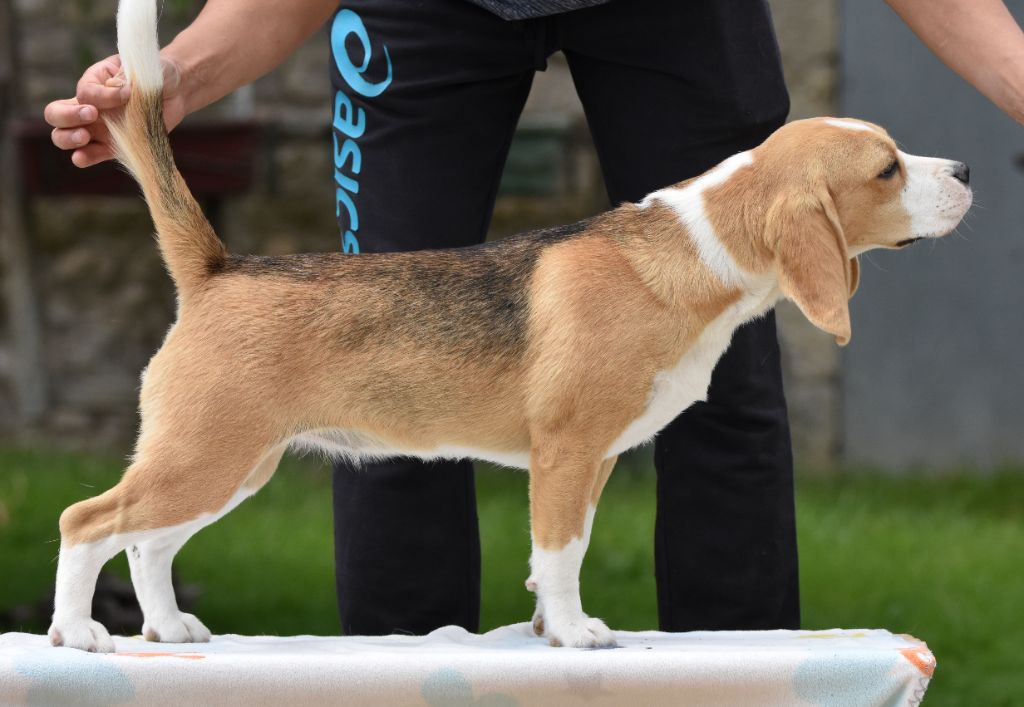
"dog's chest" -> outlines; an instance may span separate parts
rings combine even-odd
[[[616,455],[650,440],[684,410],[695,402],[705,400],[715,366],[728,347],[736,328],[747,321],[763,314],[769,309],[773,301],[769,295],[749,295],[709,324],[695,342],[672,368],[660,371],[654,377],[646,406],[642,414],[631,422],[610,448],[607,456]]]

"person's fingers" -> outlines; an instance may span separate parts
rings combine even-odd
[[[115,78],[110,78],[103,84],[84,82],[79,83],[76,94],[76,98],[80,104],[92,105],[101,110],[107,110],[121,107],[127,102],[130,91],[126,82]]]
[[[44,120],[55,128],[72,128],[93,123],[98,116],[98,111],[94,105],[81,105],[75,98],[53,101],[44,108]]]
[[[80,148],[88,144],[92,138],[87,128],[77,127],[72,129],[67,129],[55,128],[51,133],[51,140],[55,146],[64,150]]]
[[[72,162],[76,167],[83,168],[88,167],[109,160],[113,158],[113,153],[108,144],[95,142],[75,151],[72,155]]]
[[[105,121],[101,120],[87,127],[92,142],[110,143],[110,135]]]
[[[82,80],[87,80],[94,83],[103,84],[108,79],[122,73],[122,68],[119,55],[112,55],[92,65],[83,72]]]
[[[78,83],[76,91],[76,98],[79,103],[96,106],[100,111],[120,107],[126,103],[130,91],[122,71],[119,57],[113,56],[95,64],[87,69]]]

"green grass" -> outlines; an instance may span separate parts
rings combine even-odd
[[[874,473],[851,473],[825,478],[801,476],[797,484],[804,626],[810,629],[880,627],[925,638],[939,659],[939,668],[929,694],[928,705],[1011,705],[1024,703],[1024,663],[1019,654],[1024,628],[1024,474],[1020,470],[985,476],[970,475],[893,477]],[[197,535],[178,556],[180,578],[203,586],[196,612],[218,633],[336,634],[337,628],[333,579],[329,473],[308,462],[289,461],[266,489],[222,521]],[[47,452],[0,450],[0,609],[37,600],[52,586],[58,515],[65,506],[114,484],[120,472],[117,460]],[[627,463],[613,476],[601,507],[582,581],[584,606],[619,630],[656,627],[652,548],[654,495],[652,475],[643,472],[643,459]],[[530,618],[533,598],[523,589],[529,546],[525,473],[484,471],[477,475],[483,549],[483,629]],[[111,565],[126,576],[123,555]],[[23,626],[24,630],[43,631],[46,626]]]

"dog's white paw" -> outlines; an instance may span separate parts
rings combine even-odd
[[[69,619],[61,620],[55,619],[47,632],[52,645],[79,649],[90,652],[111,653],[115,651],[115,645],[106,628],[98,622],[88,618],[84,619]]]
[[[171,643],[199,643],[210,642],[211,632],[198,618],[191,614],[181,612],[177,615],[146,622],[143,627],[143,637],[149,641]]]
[[[616,646],[616,641],[611,630],[599,619],[582,615],[577,619],[555,624],[549,616],[546,625],[546,634],[552,646],[563,646],[581,648],[607,648]],[[544,620],[542,616],[542,625]]]

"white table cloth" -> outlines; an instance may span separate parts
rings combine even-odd
[[[917,705],[923,696],[936,662],[924,643],[912,637],[875,630],[656,633],[652,632],[616,632],[620,648],[600,650],[551,648],[524,623],[477,635],[449,626],[422,637],[277,637],[215,636],[209,644],[154,644],[138,638],[115,637],[117,653],[103,655],[50,646],[45,636],[16,633],[0,634],[0,705],[388,705],[511,707],[518,705],[624,705],[631,707],[654,705],[778,705],[835,707]]]

